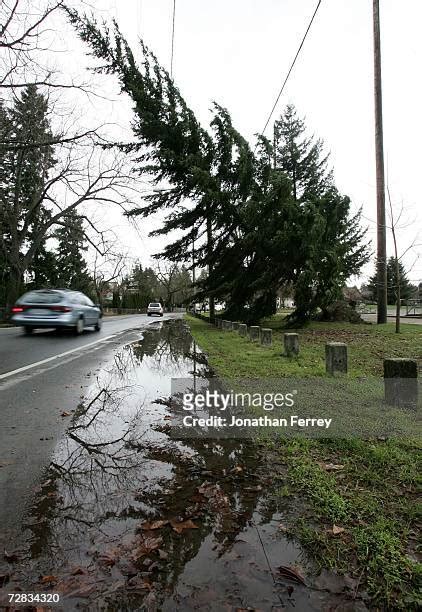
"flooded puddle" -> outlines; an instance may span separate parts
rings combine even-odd
[[[299,546],[288,540],[283,531],[283,508],[276,506],[271,496],[273,485],[256,447],[249,440],[173,440],[169,437],[171,378],[210,378],[205,358],[194,344],[184,320],[174,320],[150,325],[141,339],[122,348],[108,365],[100,370],[90,390],[72,414],[67,434],[59,443],[25,520],[24,533],[27,546],[7,554],[5,567],[1,567],[2,593],[20,592],[60,593],[60,603],[53,608],[67,610],[224,610],[328,610],[361,609],[344,606],[343,593],[329,586],[317,588],[311,576],[311,570]]]

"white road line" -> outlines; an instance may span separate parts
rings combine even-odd
[[[111,339],[115,337],[119,334],[124,332],[118,332],[116,333],[105,337],[95,341],[56,355],[45,359],[22,367],[6,373],[0,375],[0,380],[4,379],[28,370],[41,365],[48,363],[56,359],[58,359],[87,348],[106,341]],[[128,331],[127,329],[122,331]]]

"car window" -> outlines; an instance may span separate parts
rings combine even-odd
[[[149,307],[159,307],[162,305],[159,303],[151,303],[150,302]]]
[[[86,296],[84,296],[85,302],[87,305],[93,307],[94,305],[94,303]]]
[[[63,298],[63,293],[56,291],[34,291],[26,294],[19,300],[27,303],[38,304],[52,304],[56,303],[61,302]]]

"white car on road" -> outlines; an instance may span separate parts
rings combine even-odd
[[[155,302],[153,302],[148,305],[147,311],[147,315],[150,316],[154,314],[162,317],[164,313],[163,307],[162,307],[161,303]]]

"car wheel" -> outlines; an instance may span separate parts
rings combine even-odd
[[[78,335],[82,334],[84,330],[84,321],[82,317],[80,318],[79,318],[74,329],[75,334]]]
[[[102,319],[100,318],[98,318],[97,322],[94,328],[96,332],[99,332],[101,330],[102,326]]]
[[[33,333],[34,329],[33,327],[29,326],[24,326],[24,334],[27,335],[31,335]]]
[[[147,316],[150,317],[152,315],[149,313],[147,313]]]

